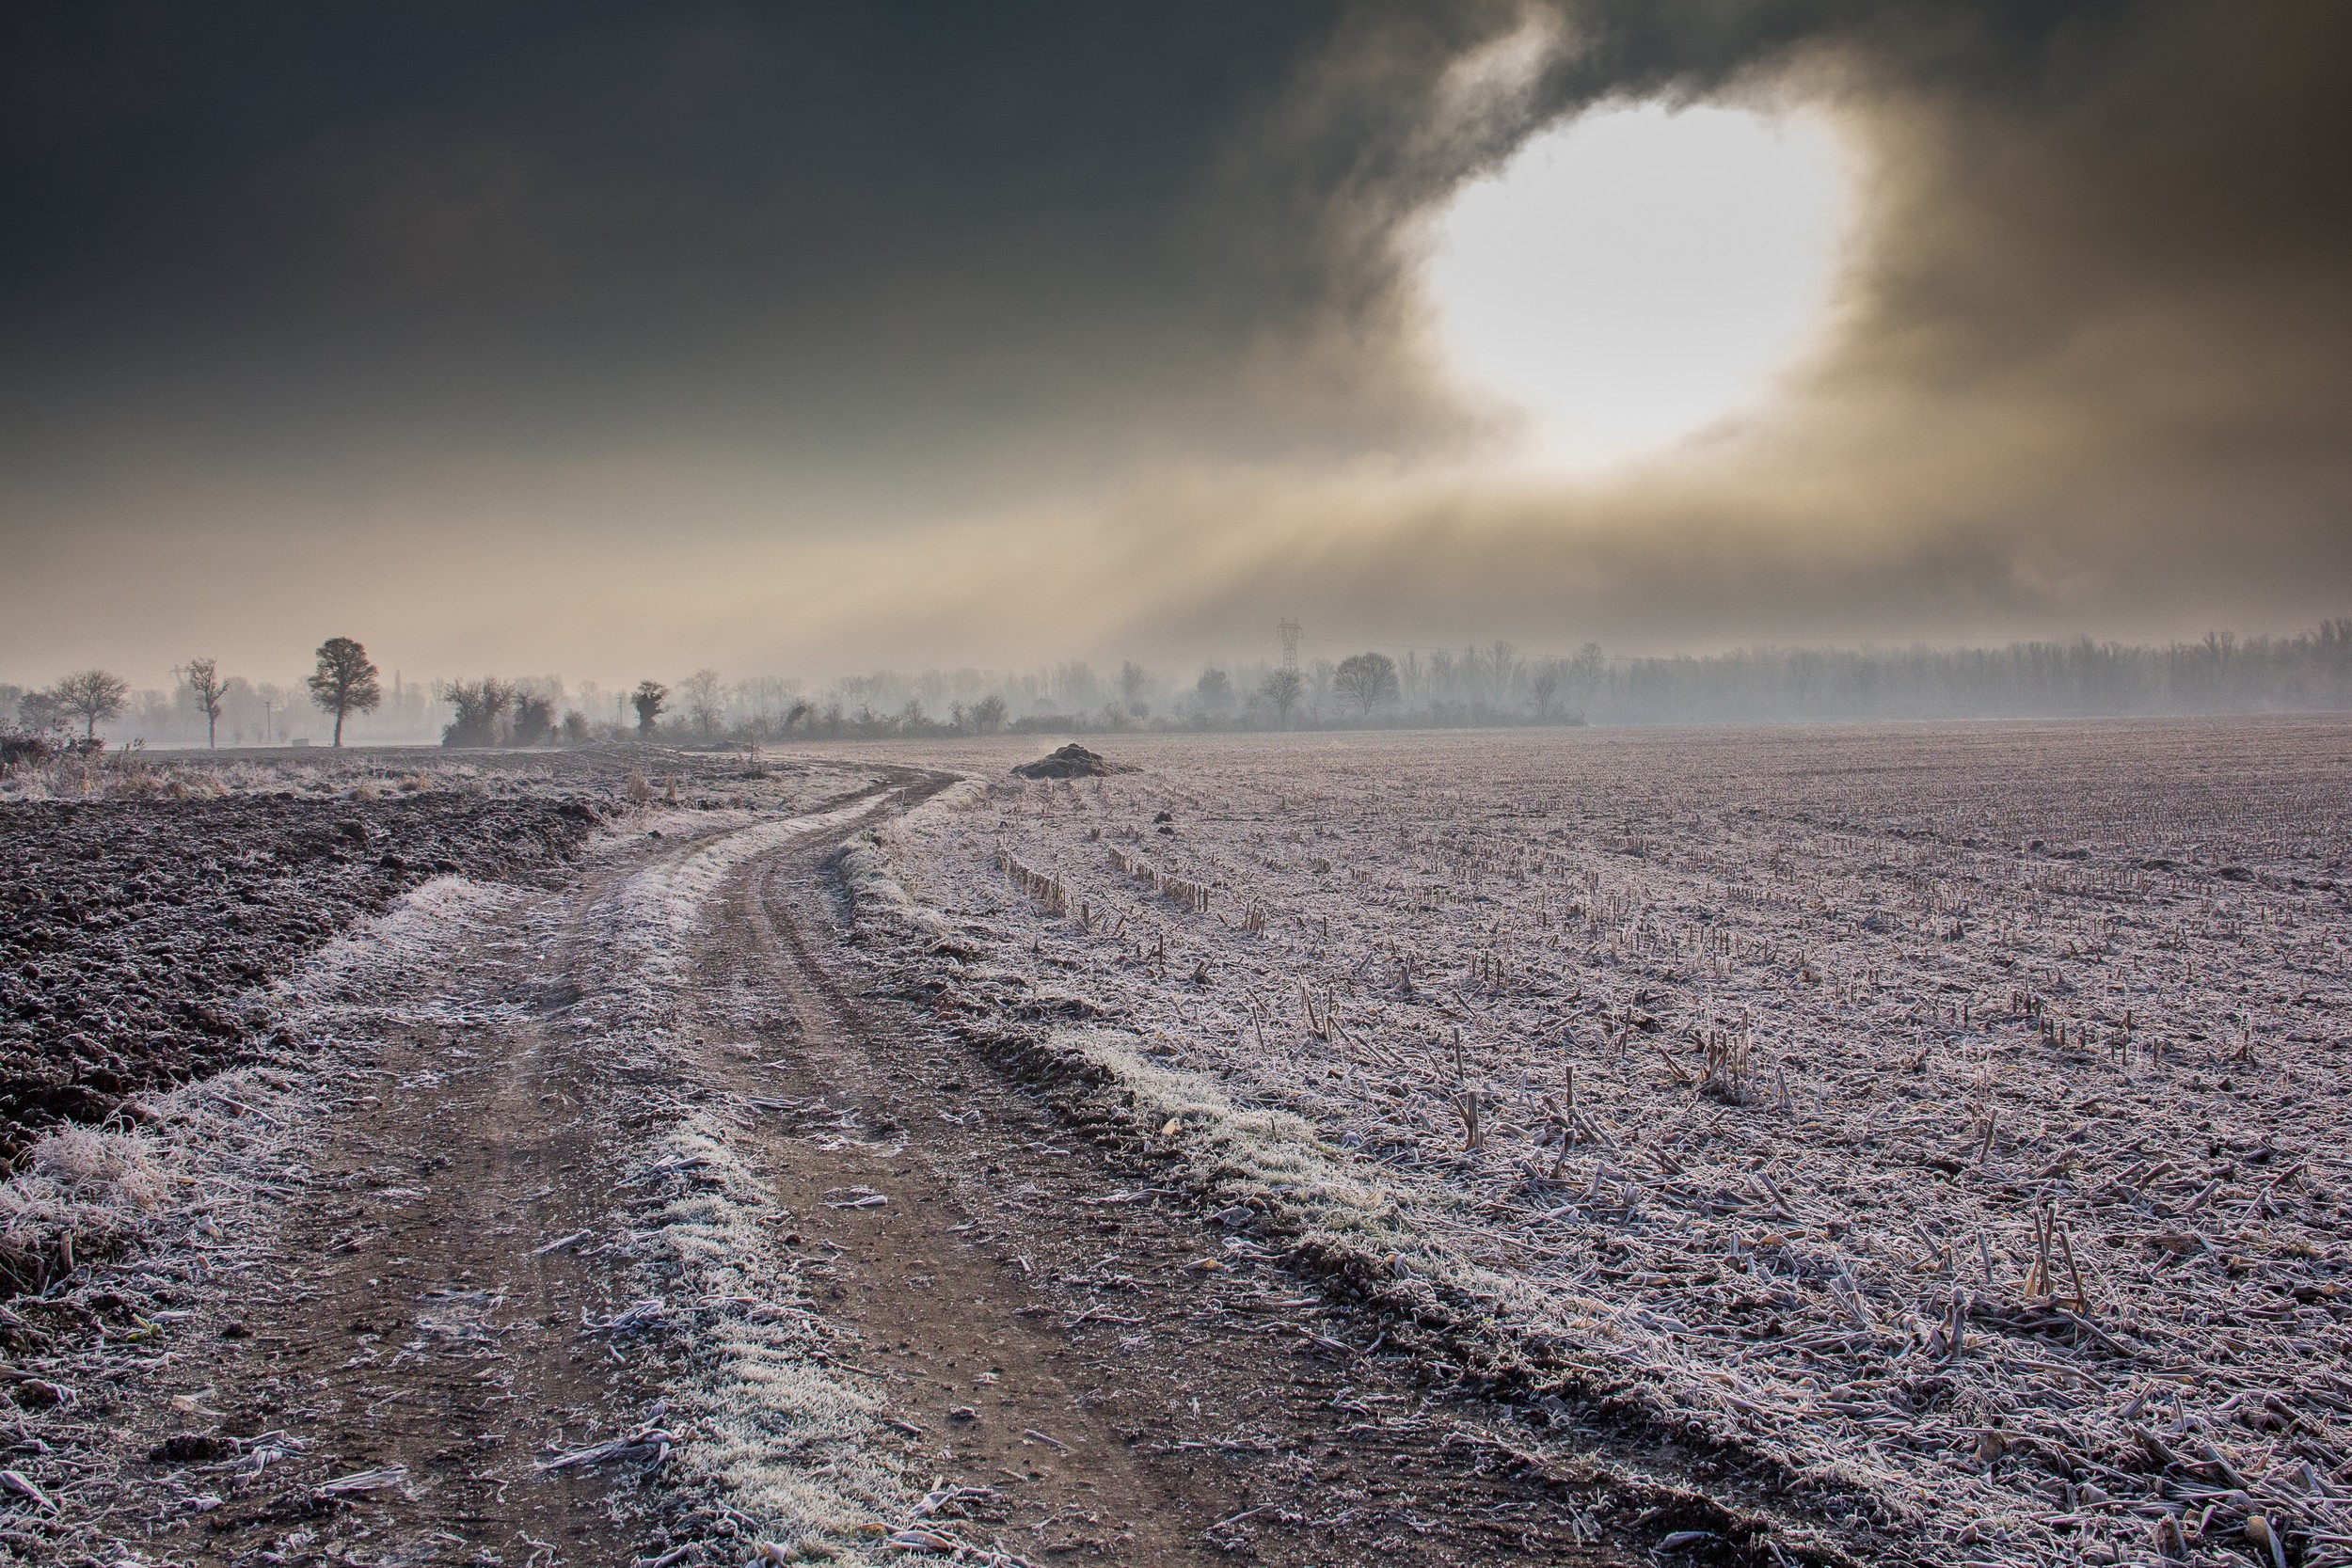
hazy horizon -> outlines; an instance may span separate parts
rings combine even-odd
[[[550,671],[469,672],[447,677],[391,668],[380,671],[381,705],[349,716],[344,731],[354,744],[558,745],[641,736],[631,698],[641,679],[660,688],[659,735],[700,743],[930,737],[945,735],[1484,728],[1532,725],[1767,724],[1851,721],[2322,714],[2352,711],[2352,617],[2335,617],[2290,637],[2239,637],[2226,630],[2160,644],[2074,640],[1936,647],[1756,646],[1698,655],[1612,652],[1592,641],[1569,653],[1496,641],[1453,648],[1332,646],[1289,623],[1290,649],[1169,665],[1067,659],[1020,668],[884,666],[830,674],[696,671],[609,678]],[[297,674],[277,679],[215,666],[224,688],[211,724],[177,669],[163,682],[132,681],[119,712],[96,727],[110,744],[312,744],[333,729]],[[0,721],[45,702],[38,688],[0,680]],[[521,715],[526,695],[538,705],[527,732]]]
[[[1717,646],[1612,647],[1588,639],[1583,644],[1522,646],[1506,639],[1422,645],[1359,640],[1342,641],[1303,630],[1298,642],[1298,666],[1330,665],[1358,653],[1376,653],[1400,660],[1484,656],[1498,640],[1523,664],[1569,659],[1590,647],[1611,664],[1819,657],[1895,660],[1920,656],[1994,656],[2022,649],[2065,650],[2085,646],[2148,654],[2195,649],[2216,638],[2233,649],[2307,641],[2348,618],[2330,617],[2277,631],[2216,626],[2190,636],[2138,640],[2067,636],[1985,641],[1749,641]],[[1083,668],[1109,684],[1130,660],[1095,654],[995,663],[882,659],[860,667],[798,669],[786,667],[722,669],[706,663],[678,667],[649,662],[624,668],[531,666],[408,667],[390,661],[364,641],[387,693],[408,688],[430,693],[448,682],[485,678],[590,689],[611,697],[648,680],[674,687],[698,671],[710,671],[729,688],[764,683],[811,695],[882,679],[961,678],[991,689],[1011,680],[1050,678],[1057,671]],[[1271,626],[1258,645],[1139,661],[1158,689],[1172,689],[1208,671],[1264,673],[1283,663],[1279,632]],[[256,689],[273,687],[298,697],[314,662],[312,649],[267,667],[246,670],[220,660],[220,674]],[[135,692],[177,693],[185,659],[162,667],[88,665],[126,678]],[[0,670],[0,689],[39,689],[72,671],[61,666]]]
[[[291,684],[323,636],[360,638],[389,677],[566,671],[611,685],[712,667],[734,675],[1137,660],[1160,669],[1272,657],[1275,622],[1303,620],[1323,655],[1486,643],[1618,654],[2293,635],[2352,610],[2352,11],[2323,4],[1649,4],[1208,6],[1118,14],[1083,7],[339,8],[20,7],[0,21],[0,178],[16,230],[0,261],[0,680],[31,685],[94,664],[151,687],[188,657]]]

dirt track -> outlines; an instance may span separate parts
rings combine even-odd
[[[1629,1560],[1593,1521],[1613,1503],[1515,1449],[1496,1410],[1423,1385],[1410,1360],[1379,1354],[1381,1335],[1153,1182],[1150,1158],[1074,1126],[904,1002],[864,994],[827,856],[848,832],[929,796],[946,778],[887,768],[803,826],[742,823],[635,840],[556,890],[504,889],[467,906],[454,952],[361,954],[310,998],[304,1026],[323,1065],[299,1176],[268,1188],[274,1219],[227,1248],[140,1366],[63,1355],[88,1381],[53,1418],[80,1479],[63,1489],[60,1551],[181,1561],[741,1562],[769,1524],[710,1454],[747,1396],[723,1347],[769,1332],[759,1372],[835,1384],[863,1415],[829,1425],[825,1404],[755,1434],[760,1465],[833,1480],[873,1535],[910,1528],[1025,1561],[1551,1562]],[[783,1259],[767,1277],[713,1289],[676,1217],[709,1206],[704,1156],[653,1158],[684,1136],[755,1173],[757,1245]],[[652,895],[718,869],[685,926]],[[609,1461],[548,1465],[631,1435],[643,1441]],[[939,1481],[975,1492],[910,1511]],[[1651,1544],[1677,1523],[1651,1513],[1638,1531]],[[859,1547],[854,1525],[821,1548]]]

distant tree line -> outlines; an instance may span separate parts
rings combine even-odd
[[[1107,674],[1078,659],[1022,672],[871,671],[816,689],[775,675],[728,681],[710,669],[612,690],[547,675],[384,685],[361,643],[340,636],[322,642],[302,693],[224,675],[215,658],[193,658],[175,672],[175,690],[134,693],[120,676],[91,668],[35,689],[0,685],[0,725],[20,744],[96,749],[108,726],[142,736],[270,744],[288,739],[286,713],[307,696],[340,745],[345,721],[392,706],[401,739],[438,736],[450,747],[540,746],[628,739],[693,744],[1026,733],[2072,717],[2352,710],[2352,618],[2334,618],[2299,636],[2239,638],[2218,631],[2196,642],[2028,641],[1997,648],[1755,649],[1703,656],[1610,657],[1595,642],[1565,655],[1524,655],[1505,641],[1451,650],[1363,651],[1295,664],[1209,664],[1187,680],[1128,660]]]
[[[2334,618],[2299,636],[2240,638],[2219,631],[2195,642],[2026,641],[1996,648],[1750,649],[1706,656],[1612,657],[1592,641],[1568,654],[1525,655],[1505,641],[1439,651],[1366,651],[1300,664],[1211,664],[1184,681],[1127,661],[1110,675],[1074,659],[1025,673],[880,671],[841,679],[816,692],[771,678],[715,688],[709,671],[693,677],[700,696],[652,732],[681,738],[923,737],[995,733],[1720,722],[2124,716],[2352,710],[2352,618]]]
[[[1870,651],[1808,649],[1749,651],[1705,657],[1648,657],[1613,661],[1590,689],[1575,694],[1596,719],[1614,723],[2186,715],[2352,709],[2352,618],[2333,618],[2299,637],[2243,639],[2219,631],[2195,642],[2149,645],[2092,641],[2016,642],[2004,647]]]

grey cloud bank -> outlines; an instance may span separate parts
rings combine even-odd
[[[289,668],[331,623],[414,667],[812,669],[1254,648],[1284,611],[1372,641],[1722,647],[1742,641],[2291,630],[2352,606],[2351,19],[2330,5],[1589,5],[1531,7],[838,8],[18,8],[0,26],[0,198],[24,219],[0,259],[0,674],[29,680],[78,662],[171,663],[196,648]],[[1581,104],[1641,98],[1810,103],[1836,120],[1865,169],[1836,330],[1761,408],[1643,466],[1576,483],[1534,483],[1491,463],[1497,436],[1448,391],[1416,274],[1415,229],[1445,196]],[[1507,71],[1485,69],[1513,39],[1546,40]]]

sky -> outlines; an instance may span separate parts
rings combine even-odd
[[[151,685],[191,655],[284,679],[326,635],[358,636],[389,669],[634,678],[1130,658],[1172,664],[1271,655],[1275,621],[1295,616],[1319,653],[1483,642],[1619,651],[2290,630],[2352,610],[2352,7],[1996,0],[1619,0],[1007,5],[671,3],[127,6],[84,1],[0,10],[0,679],[30,683],[95,662]]]

